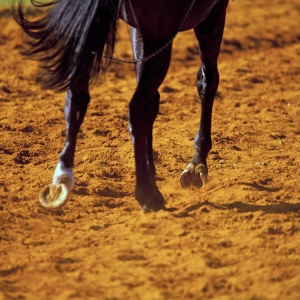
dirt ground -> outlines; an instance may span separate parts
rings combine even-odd
[[[64,144],[65,127],[63,111],[64,95],[41,89],[36,78],[37,64],[20,57],[19,51],[22,47],[20,31],[6,10],[1,10],[0,31],[0,299],[254,299],[300,299],[300,156],[300,90],[300,6],[298,0],[272,1],[272,5],[263,0],[237,0],[230,2],[219,65],[221,81],[214,107],[212,132],[213,148],[209,156],[209,182],[203,190],[182,190],[178,178],[193,154],[193,140],[198,129],[200,105],[195,86],[196,73],[199,66],[198,47],[192,31],[180,33],[174,43],[172,62],[168,75],[161,87],[161,106],[154,130],[154,142],[158,184],[167,201],[168,210],[143,215],[132,195],[135,181],[132,146],[127,129],[127,104],[135,88],[134,70],[132,65],[113,63],[110,70],[91,90],[92,100],[78,140],[75,168],[75,188],[67,205],[53,214],[39,207],[38,193],[43,186],[50,183],[59,154]],[[116,56],[131,57],[127,26],[121,25]]]

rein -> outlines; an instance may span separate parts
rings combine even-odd
[[[170,40],[160,48],[151,54],[147,56],[140,59],[128,60],[119,58],[111,57],[106,55],[102,55],[102,57],[110,59],[116,61],[127,63],[141,63],[145,62],[149,60],[157,55],[169,46],[173,41],[176,36],[180,30],[183,24],[186,20],[191,11],[196,0],[192,0],[191,4],[189,7],[177,29],[176,33],[172,36]],[[132,6],[131,0],[128,0],[129,5],[135,22],[136,23],[138,28],[139,28],[138,22]]]

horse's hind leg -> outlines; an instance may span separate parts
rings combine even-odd
[[[159,97],[158,89],[164,78],[168,69],[171,53],[171,45],[149,61],[136,64],[137,81],[138,85],[136,90],[129,105],[129,127],[134,146],[136,170],[136,185],[134,195],[144,211],[156,211],[164,207],[165,201],[162,195],[158,189],[155,182],[155,169],[153,160],[152,137],[152,133],[153,125],[157,115],[159,107]],[[138,30],[131,28],[131,34],[134,57],[139,58],[143,57],[145,48]],[[153,49],[149,49],[146,55],[153,52]]]
[[[180,178],[181,185],[185,188],[191,185],[201,187],[206,183],[208,174],[207,163],[207,156],[212,147],[211,134],[211,124],[213,103],[219,83],[219,75],[217,65],[217,59],[219,54],[225,22],[226,10],[228,0],[218,2],[204,21],[194,29],[197,38],[199,42],[201,59],[202,63],[197,74],[197,87],[201,102],[201,111],[200,126],[196,137],[194,143],[195,154],[191,161],[181,175]]]
[[[73,171],[74,159],[77,136],[85,115],[90,98],[88,87],[88,77],[86,82],[82,84],[79,92],[75,85],[71,86],[66,95],[65,113],[66,127],[66,143],[60,155],[59,160],[53,178],[52,184],[45,187],[40,195],[40,203],[46,208],[56,208],[65,204],[67,200],[69,192],[71,191],[74,185],[74,178]]]

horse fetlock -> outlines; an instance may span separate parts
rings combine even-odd
[[[73,189],[74,185],[74,176],[72,168],[65,168],[61,162],[59,162],[55,170],[52,183],[55,184],[63,184],[67,187],[68,191],[71,191]]]

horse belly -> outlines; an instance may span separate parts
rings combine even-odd
[[[185,16],[187,14],[185,22],[180,27],[179,31],[183,31],[191,29],[195,27],[199,24],[206,18],[213,7],[219,0],[195,0],[195,2],[192,6],[193,1],[180,0],[183,3],[177,3],[177,8],[180,8],[180,11],[178,12],[174,5],[170,4],[168,0],[160,0],[158,4],[154,1],[147,3],[145,10],[141,0],[136,4],[135,0],[131,0],[131,8],[129,4],[126,0],[120,5],[119,18],[126,22],[129,25],[136,28],[140,28],[140,23],[142,23],[146,20],[151,23],[156,19],[163,20],[163,24],[151,24],[160,28],[162,28],[170,25],[173,23],[179,26],[180,22]],[[148,15],[150,11],[155,12],[155,16],[149,17]],[[169,16],[173,16],[173,22],[167,22]],[[188,12],[192,4],[191,10],[188,14]],[[148,14],[144,12],[147,10]]]
[[[191,11],[187,17],[187,18],[180,28],[180,31],[184,31],[189,30],[194,28],[206,19],[212,9],[216,3],[220,1],[221,0],[203,1],[198,1],[196,0]]]

